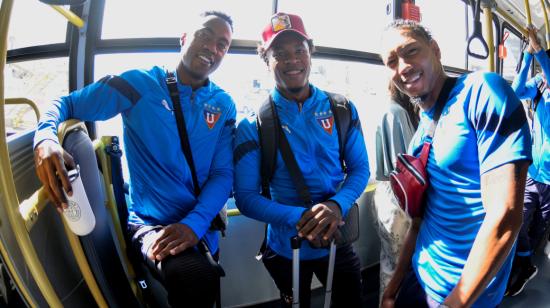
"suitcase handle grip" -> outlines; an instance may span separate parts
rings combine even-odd
[[[290,240],[291,248],[294,249],[299,249],[301,245],[302,241],[302,238],[296,235],[296,236],[291,237]]]

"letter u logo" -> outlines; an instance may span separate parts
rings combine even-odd
[[[321,123],[324,129],[329,129],[331,128],[331,124],[330,119],[323,119],[322,118]]]
[[[215,115],[211,113],[207,113],[206,116],[206,120],[208,124],[214,124],[215,122]]]

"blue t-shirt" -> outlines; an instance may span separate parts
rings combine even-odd
[[[34,140],[36,144],[46,139],[57,141],[56,133],[58,124],[71,118],[87,121],[105,120],[121,113],[123,121],[123,133],[130,178],[129,222],[150,225],[165,225],[179,222],[188,225],[200,239],[204,237],[213,253],[218,249],[217,232],[209,231],[210,223],[226,202],[231,190],[233,179],[232,150],[236,113],[234,103],[228,94],[210,81],[204,86],[194,91],[188,86],[177,83],[198,179],[202,192],[197,199],[194,194],[191,173],[181,148],[173,106],[165,80],[165,71],[159,67],[154,67],[150,70],[132,70],[117,76],[108,76],[86,87],[61,98],[48,107],[39,124]]]
[[[543,91],[542,96],[538,103],[534,117],[531,123],[533,162],[529,169],[529,176],[538,182],[550,185],[550,90],[547,86]],[[525,52],[522,69],[513,82],[512,87],[519,98],[533,100],[537,93],[537,83],[543,82],[543,77],[539,74],[526,82],[529,69],[533,58],[532,54]],[[546,76],[550,76],[550,59],[543,49],[534,55]]]
[[[344,216],[366,187],[369,176],[368,158],[356,109],[350,101],[352,116],[345,147],[345,160],[348,172],[345,178],[341,168],[339,157],[338,135],[328,98],[324,92],[310,84],[311,95],[303,104],[300,111],[297,103],[286,99],[276,89],[271,93],[282,127],[309,189],[313,202],[318,203],[329,199],[338,202]],[[289,239],[297,234],[296,225],[304,211],[306,210],[279,152],[271,185],[272,201],[261,196],[260,155],[258,132],[255,116],[250,116],[239,123],[236,136],[234,157],[235,161],[235,194],[236,204],[244,215],[268,223],[267,244],[274,252],[287,258],[293,258]],[[306,240],[302,242],[300,259],[315,259],[328,255],[327,249],[313,249]]]
[[[525,114],[521,104],[508,84],[498,74],[477,72],[460,77],[452,90],[444,108],[436,129],[427,165],[430,183],[427,193],[427,205],[417,240],[413,261],[413,267],[421,284],[428,295],[437,301],[442,302],[455,286],[461,277],[462,271],[480,227],[485,217],[485,211],[481,199],[480,175],[504,164],[519,160],[531,159],[530,139]],[[504,293],[510,269],[513,253],[511,253],[495,277],[474,304],[474,307],[495,307],[501,300]],[[411,143],[408,152],[418,156],[430,125],[435,107],[422,114],[420,126]]]

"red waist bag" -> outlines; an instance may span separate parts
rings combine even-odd
[[[435,104],[434,116],[427,134],[427,141],[424,142],[419,158],[406,154],[398,154],[396,166],[395,170],[390,173],[390,181],[391,187],[400,207],[412,218],[422,217],[424,211],[426,190],[429,186],[429,182],[426,168],[432,140],[439,118],[453,88],[457,79],[453,77],[447,77],[445,80]]]
[[[406,154],[398,153],[395,171],[390,172],[390,182],[392,190],[397,200],[399,205],[409,216],[414,218],[422,216],[425,202],[425,191],[430,186],[426,169],[428,156],[431,144],[430,142],[424,142],[424,144],[419,158]]]

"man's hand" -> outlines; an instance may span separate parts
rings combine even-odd
[[[527,52],[533,54],[539,52],[542,48],[540,44],[540,42],[537,36],[537,31],[535,27],[531,25],[527,28],[528,34],[528,39],[529,43],[528,47]]]
[[[167,226],[157,233],[158,237],[153,244],[148,255],[149,259],[160,261],[169,255],[175,255],[184,251],[189,248],[198,245],[199,239],[191,228],[184,224],[176,223]]]
[[[69,196],[72,196],[72,187],[68,177],[66,165],[72,168],[75,167],[74,161],[71,155],[64,151],[62,147],[57,143],[51,140],[45,140],[38,145],[34,151],[34,157],[37,175],[44,187],[50,199],[61,213],[67,206],[67,200],[62,190],[63,188]]]
[[[382,296],[381,305],[382,308],[393,308],[395,305],[395,299],[396,301],[395,293],[392,294],[388,292],[384,292]]]
[[[309,210],[304,213],[296,226],[298,232],[298,236],[305,238],[314,244],[314,246],[326,243],[332,239],[339,226],[343,224],[341,211],[339,206],[334,201],[328,201],[314,205],[310,210]]]

